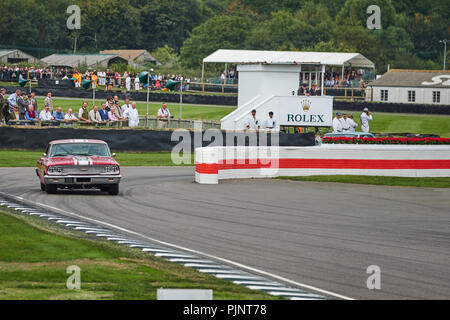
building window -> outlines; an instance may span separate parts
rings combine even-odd
[[[440,103],[440,91],[434,91],[432,92],[433,96],[433,103]]]
[[[381,101],[388,101],[388,90],[381,90]]]
[[[415,91],[409,90],[408,90],[408,102],[414,102],[416,101],[415,96],[416,98]]]

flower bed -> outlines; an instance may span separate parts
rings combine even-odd
[[[322,143],[329,144],[403,144],[426,145],[435,145],[450,144],[450,138],[398,138],[386,137],[364,138],[336,137],[326,137],[322,139]]]

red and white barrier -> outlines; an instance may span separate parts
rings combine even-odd
[[[270,178],[282,176],[340,175],[398,176],[405,177],[450,177],[450,146],[444,145],[422,145],[418,146],[404,145],[324,145],[313,147],[216,147],[198,148],[195,153],[196,161],[196,182],[203,184],[218,184],[219,180],[224,179],[251,178]]]

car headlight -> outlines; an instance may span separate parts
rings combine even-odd
[[[107,173],[117,173],[119,171],[119,167],[116,165],[111,165],[109,166],[105,166],[104,168],[104,172]]]
[[[51,174],[63,173],[64,169],[63,167],[53,166],[52,166],[48,168],[48,173]]]

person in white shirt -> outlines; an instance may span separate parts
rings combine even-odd
[[[165,103],[163,103],[161,108],[158,111],[157,117],[158,119],[158,125],[157,125],[159,129],[168,127],[168,123],[171,117],[171,116],[170,112]]]
[[[128,93],[131,89],[131,79],[130,75],[127,75],[125,82],[126,90]]]
[[[139,77],[137,74],[134,81],[135,89],[136,90],[134,91],[139,92],[140,88],[140,82]]]
[[[132,107],[130,103],[130,99],[128,98],[125,99],[125,104],[121,106],[122,115],[124,114],[126,110],[130,109]]]
[[[339,112],[337,112],[335,117],[332,122],[333,132],[334,133],[342,133],[343,129],[342,123],[340,119],[341,119],[341,113]]]
[[[263,129],[265,129],[269,131],[276,130],[278,126],[277,123],[277,122],[273,117],[274,113],[273,112],[269,112],[269,118],[267,118],[263,124]]]
[[[106,73],[104,71],[100,71],[99,73],[98,71],[98,75],[99,85],[104,86],[106,85]]]
[[[138,127],[140,123],[140,119],[139,116],[138,111],[136,108],[136,102],[133,102],[131,106],[132,107],[128,109],[123,113],[124,117],[128,119],[129,127]]]
[[[256,110],[252,110],[251,114],[252,114],[250,118],[249,118],[245,124],[245,128],[248,130],[256,130],[260,129],[260,124],[258,120],[256,118]]]
[[[71,127],[73,124],[73,122],[77,122],[78,120],[73,113],[73,111],[72,109],[68,109],[67,113],[65,114],[64,119],[65,124],[63,125],[66,127]]]
[[[39,116],[39,119],[42,121],[50,121],[54,120],[54,116],[53,118],[51,111],[50,113],[50,109],[49,105],[46,105],[44,109],[45,110],[42,110]]]
[[[355,132],[355,130],[358,126],[358,124],[354,121],[353,116],[352,114],[349,114],[347,119],[347,123],[348,122],[350,127],[349,132]]]
[[[342,131],[345,133],[350,132],[350,123],[346,113],[343,113],[341,120],[340,118],[342,125]]]
[[[361,121],[361,128],[362,132],[364,132],[368,133],[370,129],[369,124],[370,121],[373,121],[373,117],[372,117],[371,113],[368,108],[364,108],[363,112],[360,117]]]

